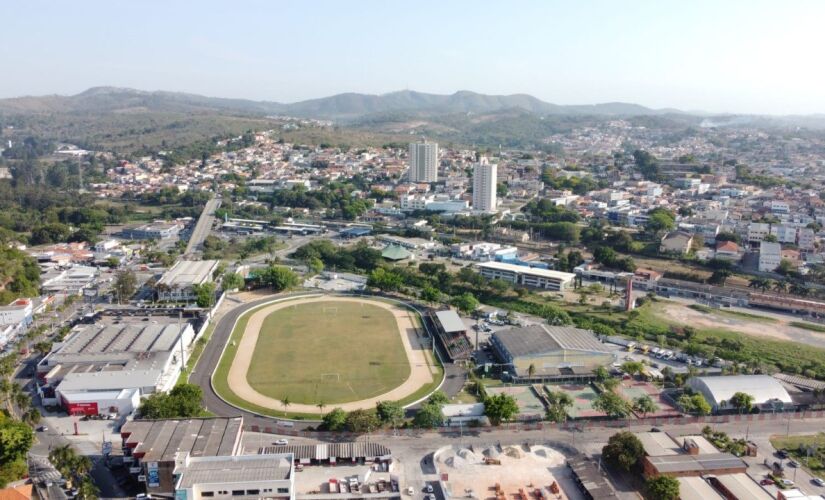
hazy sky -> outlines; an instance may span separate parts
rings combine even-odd
[[[0,97],[80,92],[91,86],[109,85],[288,102],[346,92],[382,93],[404,89],[447,94],[463,89],[496,94],[528,93],[550,102],[569,105],[623,100],[649,106],[720,112],[783,113],[825,113],[825,0],[715,0],[497,1],[292,1],[65,1],[3,0],[0,4]]]

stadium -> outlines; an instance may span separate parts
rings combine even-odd
[[[239,408],[271,416],[316,416],[337,407],[347,411],[374,408],[377,401],[398,401],[406,405],[424,397],[439,385],[443,377],[443,370],[431,350],[431,340],[423,329],[420,317],[415,309],[403,303],[377,298],[318,294],[276,299],[250,310],[238,318],[212,379],[214,391],[228,403]]]

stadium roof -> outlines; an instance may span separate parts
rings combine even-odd
[[[792,400],[787,391],[777,379],[767,375],[737,375],[735,376],[723,376],[693,377],[687,382],[690,387],[701,392],[712,406],[717,407],[723,402],[728,402],[736,392],[742,392],[753,396],[755,404],[759,405],[770,401],[777,400],[787,404],[792,404]]]
[[[461,332],[466,331],[467,327],[456,312],[452,310],[446,310],[442,311],[438,311],[435,313],[443,329],[446,333]]]
[[[532,325],[522,328],[514,328],[493,333],[495,337],[513,357],[537,355],[560,350],[570,350],[611,353],[611,351],[598,341],[592,331],[571,327],[566,327],[539,325]]]

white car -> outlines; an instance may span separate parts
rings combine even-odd
[[[281,446],[283,445],[287,445],[288,444],[288,440],[286,439],[278,439],[272,444]]]
[[[825,480],[824,480],[821,478],[817,477],[812,480],[814,484],[815,484],[821,487],[824,486],[825,486]]]
[[[406,489],[406,491],[407,495],[411,495],[410,496],[414,495],[415,492],[414,487],[410,486]]]

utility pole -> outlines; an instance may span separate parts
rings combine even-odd
[[[184,349],[183,340],[182,317],[182,311],[179,311],[178,325],[179,331],[180,340],[181,362],[181,373],[185,372],[185,366]]]

